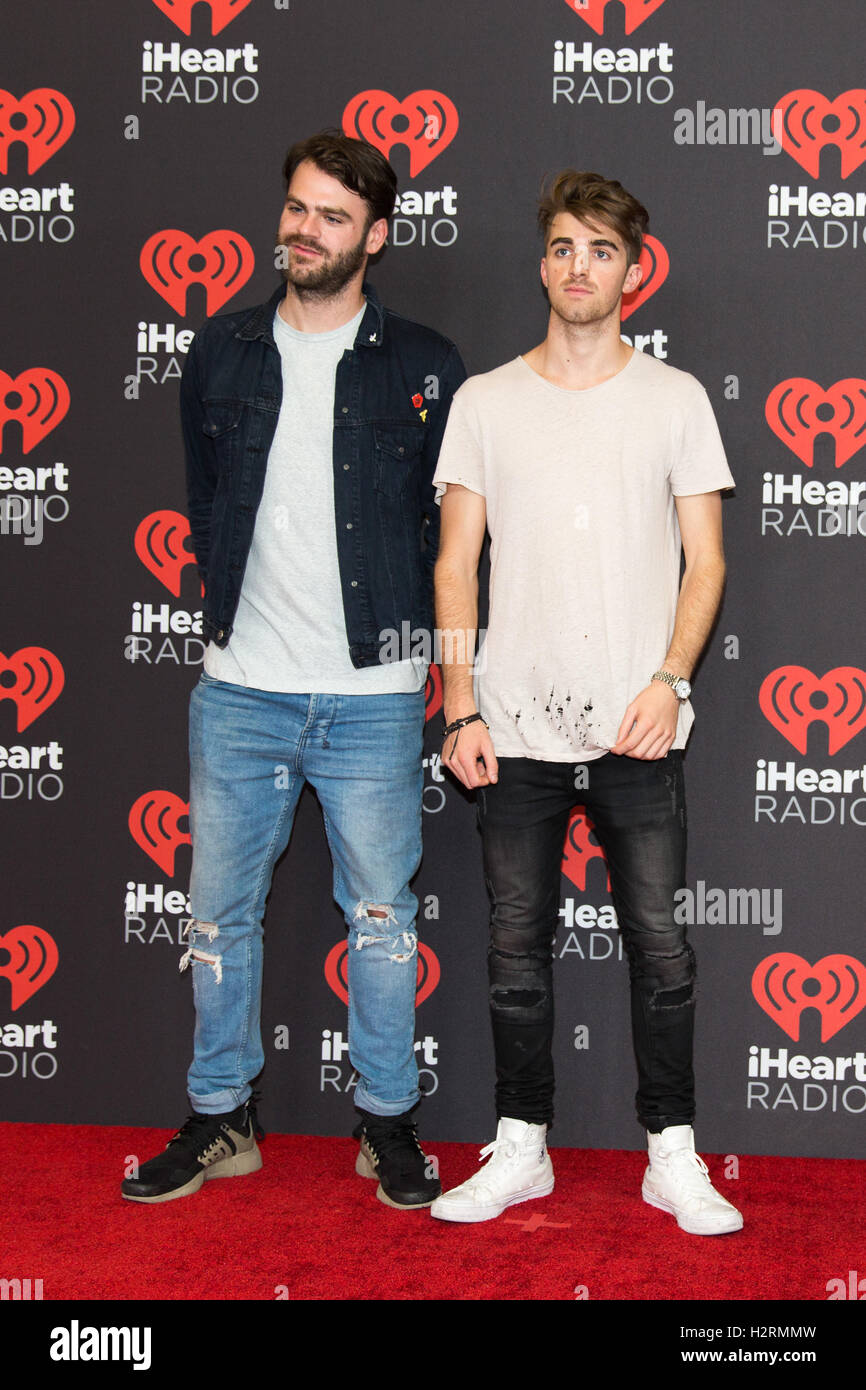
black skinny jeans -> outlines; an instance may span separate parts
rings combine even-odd
[[[589,787],[575,791],[576,765],[517,758],[499,759],[499,782],[479,791],[479,822],[483,838],[485,873],[491,902],[490,999],[497,1072],[497,1115],[550,1125],[553,1118],[553,942],[558,916],[562,854],[570,813],[577,803],[585,806],[607,858],[612,896],[629,964],[633,1042],[638,1069],[637,1116],[643,1127],[655,1133],[670,1125],[691,1124],[694,1116],[693,1037],[695,961],[683,926],[674,922],[675,892],[685,886],[686,818],[681,751],[673,751],[661,760],[646,761],[608,754],[585,765]]]

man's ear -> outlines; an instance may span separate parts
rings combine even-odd
[[[540,265],[540,274],[542,283],[546,289],[548,285],[546,262],[546,258],[542,257]]]
[[[635,261],[628,269],[623,285],[622,293],[627,294],[632,292],[637,289],[643,278],[643,269],[639,263]]]
[[[372,223],[368,231],[365,246],[366,253],[371,256],[376,254],[386,242],[388,234],[388,221],[383,218]]]

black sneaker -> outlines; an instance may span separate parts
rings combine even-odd
[[[142,1165],[137,1177],[124,1179],[121,1186],[122,1197],[144,1203],[160,1203],[193,1194],[208,1179],[246,1175],[262,1168],[262,1159],[256,1140],[265,1138],[257,1122],[254,1101],[250,1099],[232,1112],[214,1115],[193,1113],[173,1137],[163,1152]]]
[[[353,1137],[361,1140],[354,1170],[362,1177],[379,1179],[377,1198],[385,1204],[397,1208],[416,1208],[428,1206],[441,1194],[441,1185],[438,1178],[436,1160],[426,1157],[418,1142],[416,1128],[410,1111],[394,1117],[382,1116],[359,1110],[363,1121],[353,1132]]]

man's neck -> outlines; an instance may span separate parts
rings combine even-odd
[[[358,278],[345,287],[338,295],[321,298],[298,289],[291,284],[287,284],[285,296],[278,306],[280,317],[288,324],[299,332],[312,333],[326,333],[338,329],[351,321],[361,310],[365,302],[362,290],[362,278]]]
[[[528,365],[541,376],[562,389],[576,391],[588,389],[601,384],[619,373],[628,364],[634,349],[620,339],[620,318],[602,324],[580,325],[566,324],[552,313],[547,336],[543,342],[523,356]]]

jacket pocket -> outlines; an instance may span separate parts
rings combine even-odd
[[[205,403],[203,412],[202,431],[205,436],[215,442],[237,430],[241,421],[243,409],[242,403],[236,402],[226,402],[224,403]]]
[[[424,438],[423,425],[376,425],[374,429],[375,484],[378,491],[388,496],[399,496],[404,492],[413,473],[423,448]]]

